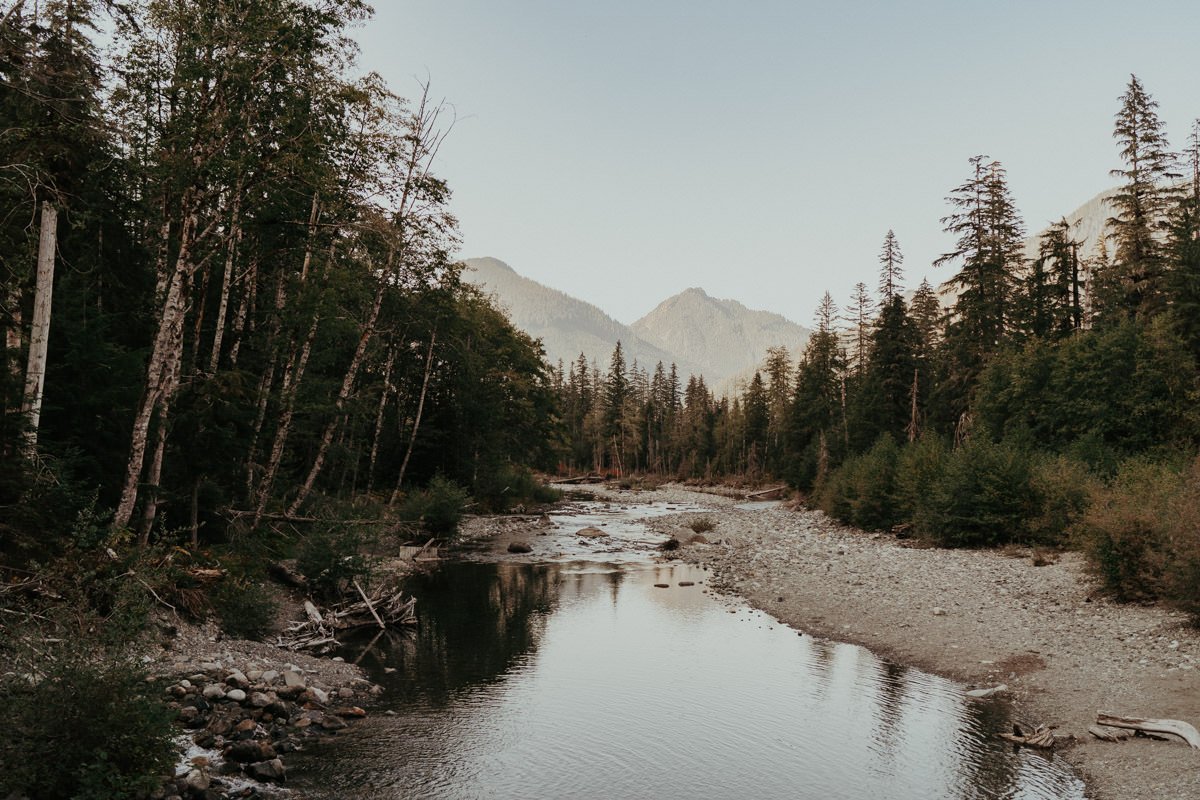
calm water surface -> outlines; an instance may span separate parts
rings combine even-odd
[[[672,512],[678,508],[589,504],[559,518],[549,535],[534,538],[536,564],[483,549],[415,581],[422,624],[412,635],[395,634],[347,649],[388,689],[378,710],[316,753],[289,761],[289,783],[308,798],[849,798],[930,800],[934,798],[1084,798],[1083,785],[1064,762],[1024,750],[1015,752],[994,734],[1011,724],[1003,703],[968,701],[957,684],[879,659],[860,647],[817,640],[780,624],[768,615],[705,593],[706,572],[677,562],[654,563],[653,536],[632,521],[643,514]],[[601,525],[615,541],[583,543],[570,534],[584,525]]]

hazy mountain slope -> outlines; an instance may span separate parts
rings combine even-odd
[[[1072,212],[1063,217],[1070,225],[1071,236],[1076,241],[1081,242],[1078,252],[1081,259],[1090,259],[1096,255],[1100,241],[1105,234],[1107,220],[1116,215],[1117,210],[1112,201],[1118,189],[1111,189],[1100,193]],[[1032,260],[1038,258],[1038,240],[1049,228],[1049,224],[1026,240],[1026,257]]]
[[[647,315],[630,326],[642,338],[664,350],[675,353],[682,359],[703,364],[705,378],[712,387],[730,378],[750,372],[763,360],[769,347],[783,345],[794,352],[807,341],[810,331],[778,314],[749,309],[737,301],[712,298],[700,288],[692,288],[664,301]]]
[[[651,371],[659,360],[668,365],[674,361],[681,375],[704,372],[700,364],[683,359],[649,343],[627,326],[613,319],[596,306],[522,276],[505,263],[495,258],[473,258],[464,261],[469,268],[464,274],[464,280],[481,286],[495,296],[518,328],[542,340],[550,363],[575,361],[581,352],[606,370],[615,344],[620,340],[629,365],[636,358],[640,365]]]

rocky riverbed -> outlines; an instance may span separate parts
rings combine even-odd
[[[182,626],[148,665],[152,676],[165,682],[168,705],[176,712],[180,730],[181,757],[174,777],[153,797],[165,800],[271,797],[286,780],[285,755],[334,735],[368,712],[361,707],[382,690],[365,679],[359,667],[338,660],[314,657],[251,641],[222,639],[215,626]]]
[[[1057,734],[1073,734],[1079,741],[1062,752],[1086,777],[1092,795],[1100,800],[1153,800],[1200,797],[1200,754],[1181,743],[1137,738],[1118,744],[1094,741],[1086,733],[1098,710],[1129,716],[1177,718],[1200,725],[1200,637],[1183,616],[1165,609],[1114,604],[1102,597],[1077,553],[1034,554],[1024,550],[989,551],[924,549],[890,535],[867,533],[838,525],[818,511],[782,508],[738,508],[735,500],[668,487],[640,496],[640,500],[705,503],[711,510],[645,520],[649,528],[687,543],[692,533],[691,523],[703,516],[715,526],[704,534],[711,544],[686,545],[672,554],[713,570],[712,587],[740,595],[794,628],[821,636],[860,644],[894,659],[983,688],[1005,683],[1021,718],[1058,727]],[[599,488],[597,496],[618,502],[632,495]]]

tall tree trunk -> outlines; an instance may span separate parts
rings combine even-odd
[[[137,500],[139,482],[143,469],[151,418],[160,401],[164,385],[168,382],[182,343],[182,334],[186,309],[186,290],[192,233],[195,227],[195,219],[188,213],[182,226],[180,247],[175,267],[166,286],[156,334],[148,363],[146,384],[135,415],[132,429],[130,450],[122,493],[112,524],[113,529],[125,528],[131,519]]]
[[[230,233],[215,324],[213,343],[208,365],[208,374],[215,374],[219,363],[224,335],[233,275],[236,265],[236,256],[241,237],[240,219],[241,191],[241,180],[239,179],[235,194],[231,215]]]
[[[389,257],[388,264],[380,277],[372,306],[367,319],[364,324],[357,346],[346,372],[335,403],[334,412],[323,431],[316,455],[308,473],[296,497],[288,508],[287,515],[295,515],[310,493],[323,467],[325,459],[341,418],[344,407],[351,394],[368,347],[375,334],[375,327],[379,317],[393,264],[394,254]]]
[[[366,483],[366,491],[369,495],[374,487],[374,476],[378,453],[380,436],[381,436],[388,400],[392,390],[391,376],[396,355],[395,345],[389,348],[383,378],[383,387],[377,412],[369,459]]]
[[[27,418],[25,446],[30,456],[36,450],[47,358],[56,253],[57,221],[57,210],[49,201],[42,201],[41,220],[33,316],[31,323],[28,359],[25,377],[24,399],[22,409]]]
[[[252,310],[258,277],[258,257],[255,253],[250,260],[250,264],[245,274],[240,280],[243,286],[234,320],[232,327],[233,341],[230,348],[229,361],[231,367],[236,367],[247,321],[247,316]],[[240,242],[241,231],[240,227],[238,233]]]
[[[389,506],[394,506],[398,500],[417,437],[422,416],[432,369],[432,364],[437,332],[435,327],[431,333],[427,354],[421,390],[416,411],[405,454],[399,472],[395,487],[389,501]]]

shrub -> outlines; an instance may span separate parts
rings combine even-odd
[[[928,505],[928,499],[934,486],[940,478],[945,466],[948,451],[945,443],[939,436],[927,434],[905,447],[899,454],[896,471],[896,499],[899,509],[899,516],[920,528]]]
[[[93,654],[92,649],[73,643],[72,652],[62,651],[42,661],[44,673],[34,682],[12,677],[0,685],[0,702],[5,710],[5,732],[0,738],[0,794],[104,800],[147,796],[169,775],[175,756],[171,714],[157,699],[156,687],[148,683],[134,665],[121,661],[90,663],[84,660]]]
[[[334,525],[316,528],[302,539],[297,552],[297,568],[307,579],[314,594],[327,599],[338,598],[353,580],[369,576],[372,566],[370,560],[361,552],[365,538],[361,529]]]
[[[974,440],[952,452],[946,459],[944,468],[932,487],[919,519],[918,532],[943,546],[992,546],[1025,539],[1028,521],[1036,512],[1037,505],[1032,494],[1030,458],[1022,451],[1007,444],[994,444],[982,438]]]
[[[261,583],[243,578],[236,578],[231,575],[221,584],[212,597],[212,606],[220,621],[222,629],[232,637],[258,640],[272,631],[278,605],[274,597]]]
[[[693,532],[699,534],[711,531],[715,528],[716,524],[711,517],[704,516],[692,520],[688,526]]]
[[[864,454],[849,458],[824,481],[818,492],[819,503],[822,509],[836,518],[865,529],[888,529],[901,521],[896,492],[896,473],[900,450],[890,436],[884,435]]]
[[[1032,541],[1041,544],[1061,544],[1080,520],[1087,509],[1097,480],[1086,464],[1065,456],[1046,456],[1035,460],[1033,464],[1031,481],[1037,505],[1037,514],[1029,520],[1029,536]]]
[[[468,499],[467,491],[452,481],[439,475],[433,478],[426,489],[410,493],[405,499],[400,509],[402,519],[419,522],[426,531],[446,538],[456,532]]]
[[[1182,476],[1167,466],[1137,458],[1122,464],[1114,481],[1093,491],[1091,504],[1080,523],[1084,548],[1106,592],[1120,600],[1141,601],[1156,599],[1162,593],[1168,558],[1167,547],[1174,521],[1172,517],[1182,488]]]

